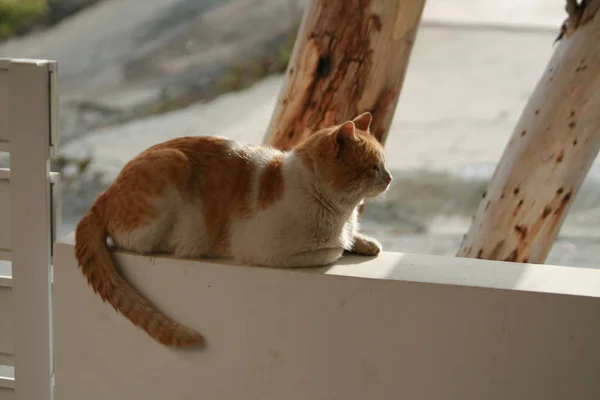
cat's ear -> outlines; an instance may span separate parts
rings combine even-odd
[[[355,139],[355,124],[351,121],[347,121],[338,128],[335,134],[335,137],[337,148],[342,148],[348,143]]]
[[[370,125],[372,121],[372,114],[369,112],[365,112],[355,118],[351,121],[355,124],[356,128],[362,131],[369,131]]]

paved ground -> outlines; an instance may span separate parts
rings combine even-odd
[[[477,28],[423,26],[419,32],[404,87],[387,143],[390,166],[395,169],[418,168],[447,169],[463,164],[494,163],[498,159],[527,99],[552,53],[554,33],[549,31],[511,31]],[[89,153],[94,156],[94,166],[100,170],[110,170],[111,165],[120,168],[125,161],[153,143],[184,134],[219,134],[252,142],[260,141],[272,112],[281,83],[281,77],[272,77],[244,92],[226,95],[209,104],[194,106],[162,116],[137,121],[117,127],[96,131],[66,145],[61,152],[67,155],[81,155]],[[116,149],[113,143],[124,143]]]
[[[427,0],[423,16],[424,21],[453,25],[463,25],[494,26],[505,29],[507,28],[524,27],[528,29],[539,28],[556,29],[563,21],[565,14],[565,1],[561,0],[505,0],[501,1],[495,0]]]

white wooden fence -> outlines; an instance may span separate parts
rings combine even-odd
[[[54,245],[53,316],[54,348],[50,339],[49,286],[52,199],[48,161],[49,150],[56,145],[53,102],[55,65],[49,62],[4,62],[0,84],[0,105],[2,147],[12,151],[10,185],[0,186],[0,197],[10,190],[10,204],[0,203],[2,231],[6,232],[6,219],[11,219],[10,247],[0,239],[3,257],[13,259],[13,278],[0,277],[0,350],[4,361],[16,364],[16,381],[0,380],[0,399],[41,400],[51,399],[51,348],[54,352],[54,395],[57,400],[155,399],[262,400],[528,399],[557,399],[600,400],[600,270],[497,262],[447,257],[385,253],[376,258],[346,257],[336,266],[318,269],[282,270],[250,267],[212,260],[190,261],[113,252],[124,275],[163,311],[204,334],[209,343],[205,350],[173,350],[160,346],[95,295],[80,272],[74,256],[72,235]]]
[[[59,175],[49,171],[49,157],[58,151],[57,71],[55,62],[38,60],[14,60],[0,59],[0,151],[10,153],[10,169],[0,170],[0,260],[11,261],[11,276],[0,276],[0,365],[14,365],[14,377],[0,377],[0,400],[48,400],[52,398],[51,287],[51,246],[58,228],[60,207],[59,200],[60,188]]]

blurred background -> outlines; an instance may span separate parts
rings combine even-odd
[[[266,131],[307,0],[0,0],[0,57],[48,58],[59,61],[62,155],[53,160],[53,170],[63,173],[63,234],[70,233],[94,198],[110,184],[125,162],[152,144],[183,135],[220,135],[258,144]],[[554,41],[565,16],[563,0],[428,0],[386,147],[388,162],[396,180],[386,198],[368,206],[363,229],[382,241],[386,250],[454,256],[519,115],[554,50]],[[594,164],[553,248],[547,263],[594,267],[600,265],[599,231],[600,213],[600,169]],[[0,157],[0,165],[7,166],[10,160]]]

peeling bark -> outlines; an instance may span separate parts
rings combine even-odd
[[[402,85],[425,0],[333,0],[323,1],[313,0],[306,10],[274,114],[264,141],[280,149],[289,150],[308,134],[320,128],[348,120],[365,111],[370,111],[374,116],[371,128],[381,142],[385,141]]]
[[[568,32],[558,46],[547,68],[529,100],[515,128],[477,211],[469,231],[461,245],[458,256],[522,262],[544,263],[571,204],[600,148],[600,29],[600,15],[597,11],[600,1],[590,0],[578,4],[579,9],[574,9],[571,2],[571,11],[578,19],[573,32]]]
[[[583,25],[592,19],[600,7],[600,2],[593,0],[582,0],[578,2],[577,0],[566,0],[566,5],[565,10],[568,16],[567,18],[561,27],[560,32],[556,40],[557,42],[566,35],[568,37],[573,34],[579,25]]]

